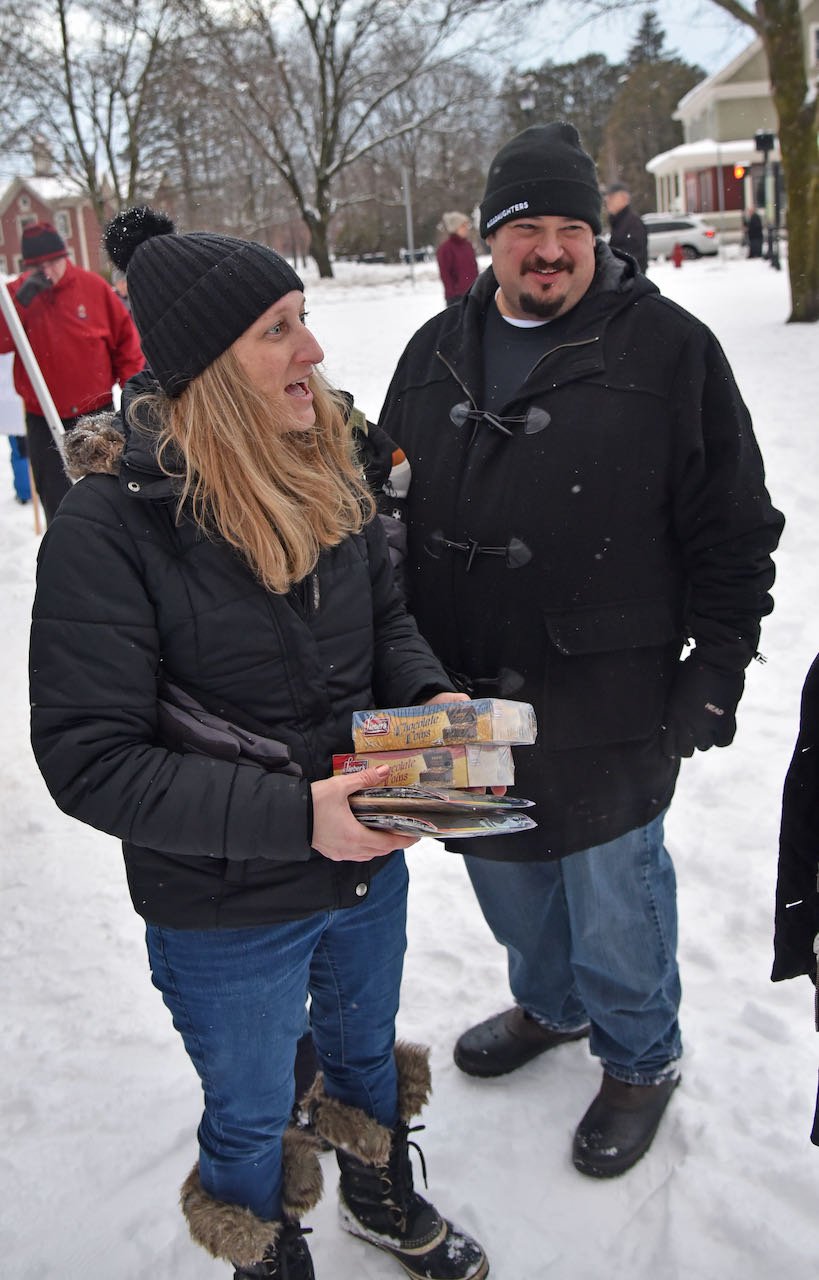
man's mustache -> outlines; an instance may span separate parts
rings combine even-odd
[[[574,264],[570,259],[562,257],[554,261],[548,262],[538,255],[525,260],[522,265],[522,273],[525,274],[532,271],[565,271],[568,273],[572,273],[574,269]]]

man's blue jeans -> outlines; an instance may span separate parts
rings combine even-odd
[[[390,1129],[397,1123],[397,1082],[393,1048],[406,936],[407,873],[402,853],[395,852],[386,867],[371,879],[368,895],[353,908],[317,913],[303,920],[260,927],[220,930],[184,930],[148,925],[146,936],[153,981],[161,993],[200,1077],[206,1104],[199,1130],[199,1172],[203,1188],[216,1199],[246,1206],[264,1220],[281,1217],[281,1140],[294,1103],[293,1068],[296,1044],[305,1029],[305,1001],[311,994],[311,1024],[327,1094],[364,1111]]]
[[[517,1003],[553,1030],[571,1030],[590,1022],[590,1048],[613,1078],[633,1084],[653,1084],[674,1070],[681,1051],[678,1012],[681,992],[676,957],[677,925],[675,872],[663,842],[663,814],[648,825],[599,846],[550,862],[498,862],[467,856],[466,867],[486,919],[497,941],[507,948],[510,987]]]

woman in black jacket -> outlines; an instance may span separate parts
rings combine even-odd
[[[293,1101],[293,1061],[310,993],[312,1029],[322,1070],[309,1097],[315,1129],[337,1148],[346,1228],[395,1256],[411,1275],[442,1280],[479,1280],[488,1270],[482,1250],[413,1191],[406,1132],[430,1089],[426,1051],[393,1041],[405,940],[406,871],[401,850],[412,840],[368,829],[356,821],[347,801],[353,791],[383,782],[383,770],[332,778],[332,754],[348,749],[353,709],[458,698],[395,591],[384,537],[352,451],[342,403],[315,370],[324,354],[305,324],[302,283],[283,258],[264,246],[208,233],[178,234],[164,217],[140,208],[118,215],[106,229],[105,248],[127,275],[130,301],[151,372],[128,385],[121,422],[89,420],[69,443],[76,473],[86,477],[69,492],[42,545],[31,642],[32,741],[52,796],[66,813],[121,838],[134,907],[144,918],[152,974],[202,1081],[205,1098],[197,1164],[182,1189],[182,1206],[195,1241],[235,1266],[235,1276],[308,1280],[315,1275],[299,1219],[317,1200],[321,1181],[312,1138],[288,1127]]]

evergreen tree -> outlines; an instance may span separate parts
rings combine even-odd
[[[672,116],[680,99],[705,76],[702,70],[665,51],[665,33],[652,9],[648,9],[643,15],[627,59],[627,71],[622,77],[606,123],[602,148],[598,160],[601,179],[605,182],[622,181],[630,188],[634,208],[639,212],[649,211],[655,207],[655,184],[645,166],[652,157],[683,142],[682,126]]]
[[[655,63],[664,59],[665,33],[658,20],[656,11],[652,9],[647,9],[641,21],[633,43],[628,51],[627,60],[627,66],[631,70],[644,62]]]

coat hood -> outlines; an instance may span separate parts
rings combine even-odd
[[[156,457],[156,432],[148,423],[143,427],[133,424],[129,410],[138,396],[159,391],[159,386],[148,369],[128,381],[123,392],[120,412],[104,412],[82,418],[64,440],[67,472],[73,481],[95,473],[119,476],[121,485],[133,495],[158,499],[175,496],[176,482],[161,469]]]
[[[119,474],[125,439],[119,414],[111,411],[81,418],[74,429],[64,436],[64,447],[66,471],[73,482],[92,474]]]

